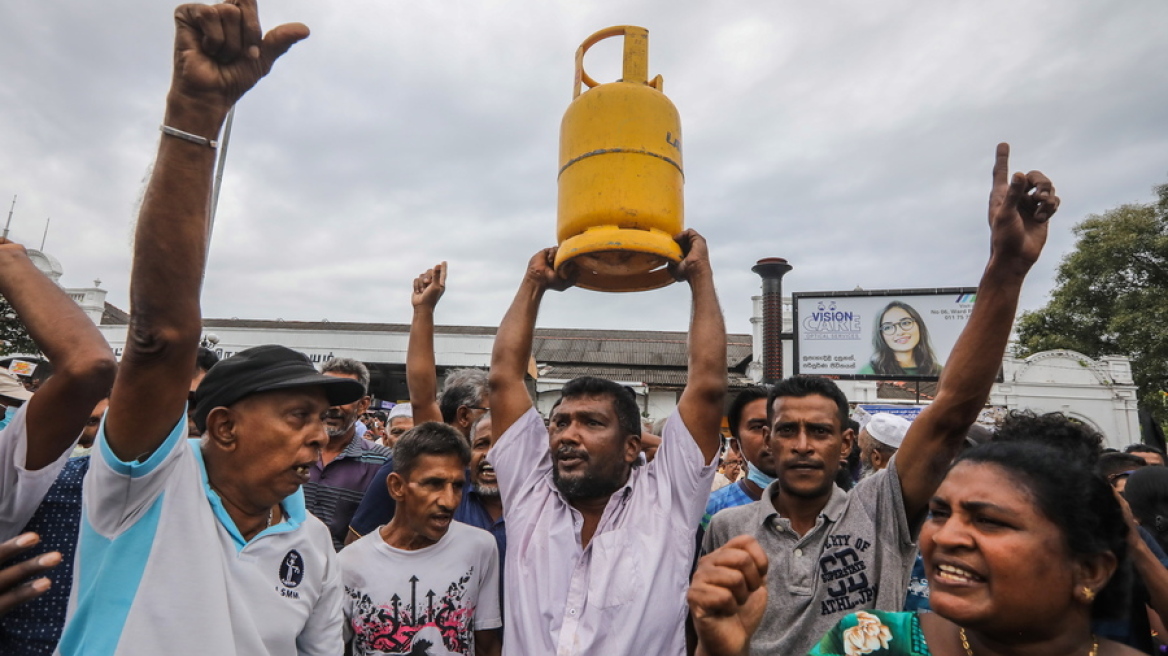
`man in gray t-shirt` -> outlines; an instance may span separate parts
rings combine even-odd
[[[771,559],[767,576],[768,608],[752,643],[752,654],[803,654],[845,614],[869,608],[894,609],[902,605],[915,553],[916,522],[911,527],[906,516],[894,458],[888,468],[861,481],[850,493],[835,486],[812,529],[801,535],[792,528],[792,521],[779,513],[771,501],[780,490],[778,480],[766,488],[762,501],[721,511],[715,515],[702,547],[706,553],[741,534],[754,535]]]
[[[989,396],[1008,339],[1023,279],[1045,244],[1048,221],[1060,202],[1049,179],[1038,171],[1008,177],[1008,144],[998,145],[989,209],[992,249],[969,320],[945,364],[936,399],[913,422],[889,468],[863,481],[848,494],[833,485],[841,461],[852,449],[855,437],[846,424],[849,403],[836,384],[824,378],[796,377],[778,382],[768,398],[769,446],[776,462],[777,480],[765,490],[761,501],[715,514],[702,548],[707,554],[742,534],[754,536],[767,556],[766,607],[749,647],[752,654],[806,654],[828,629],[849,613],[867,609],[901,611],[913,558],[913,542],[929,502]],[[689,596],[695,624],[709,653],[737,653],[736,649],[709,648],[707,637],[742,639],[741,627],[750,625],[744,609],[710,593],[708,577],[697,577]],[[708,570],[735,559],[725,552],[704,562]],[[732,632],[724,622],[728,617],[739,623]],[[912,325],[899,328],[920,338]]]

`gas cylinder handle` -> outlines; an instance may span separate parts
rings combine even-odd
[[[660,90],[662,83],[660,76],[656,76],[652,81],[648,81],[648,30],[641,27],[625,25],[606,28],[591,35],[577,49],[575,59],[575,81],[573,99],[581,94],[581,82],[591,88],[600,85],[583,70],[583,58],[587,50],[601,40],[616,36],[624,36],[624,52],[621,81],[644,84]]]

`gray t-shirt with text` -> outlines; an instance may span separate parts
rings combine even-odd
[[[901,611],[915,555],[915,537],[918,526],[909,526],[894,458],[888,468],[861,481],[850,493],[836,487],[813,528],[801,537],[791,528],[789,519],[780,517],[771,500],[778,491],[778,481],[767,487],[760,501],[721,511],[714,516],[701,548],[707,554],[740,534],[754,535],[770,559],[767,578],[768,600],[763,620],[751,643],[752,656],[777,654],[804,655],[844,616],[863,609]]]

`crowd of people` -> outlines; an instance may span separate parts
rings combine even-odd
[[[0,239],[0,290],[53,367],[35,393],[0,372],[0,654],[425,655],[744,655],[1114,655],[1155,652],[1168,608],[1168,467],[1155,446],[1106,454],[1100,434],[1063,416],[1013,412],[995,432],[978,425],[1009,337],[1023,280],[1041,252],[1059,200],[1051,181],[1040,172],[1008,174],[1008,145],[998,145],[989,200],[990,253],[970,319],[941,372],[911,307],[887,307],[875,346],[903,333],[923,345],[911,358],[873,360],[872,366],[940,373],[936,399],[912,421],[880,413],[857,425],[843,391],[826,377],[795,377],[728,396],[726,334],[705,239],[690,229],[676,237],[684,258],[669,269],[691,292],[687,383],[669,417],[646,427],[630,389],[597,377],[572,379],[546,418],[534,406],[526,384],[537,317],[544,294],[572,288],[577,274],[570,265],[555,269],[555,247],[532,256],[495,338],[489,369],[448,372],[440,391],[433,340],[435,311],[447,284],[445,262],[414,279],[407,367],[409,401],[386,414],[370,411],[369,372],[361,362],[338,357],[317,369],[305,355],[279,345],[253,347],[221,360],[199,346],[211,184],[219,132],[229,110],[308,29],[296,23],[261,32],[255,0],[231,0],[219,5],[185,5],[177,9],[174,69],[156,160],[141,207],[134,247],[129,334],[120,362],[79,307],[34,267],[21,246]]]

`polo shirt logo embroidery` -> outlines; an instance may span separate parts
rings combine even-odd
[[[303,579],[304,573],[304,562],[302,556],[295,550],[290,550],[285,556],[282,561],[279,572],[280,580],[286,587],[291,588],[297,587]]]

